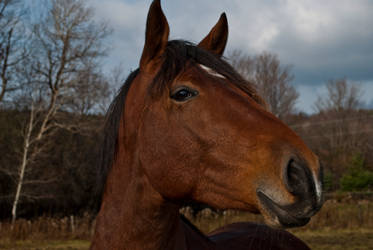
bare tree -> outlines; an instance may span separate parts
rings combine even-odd
[[[16,67],[22,62],[26,55],[26,51],[24,49],[26,35],[23,34],[24,29],[22,27],[20,18],[23,14],[21,4],[19,0],[0,0],[0,102],[2,102],[6,93],[14,91],[20,87],[15,80],[13,76]]]
[[[111,96],[111,90],[109,80],[107,76],[100,72],[95,72],[95,70],[87,66],[87,69],[79,72],[74,79],[70,82],[72,92],[65,98],[65,110],[73,113],[82,116],[86,115],[92,112],[97,114],[98,113],[104,113],[108,106],[108,100]]]
[[[256,65],[255,58],[248,55],[241,50],[233,50],[228,56],[228,58],[232,65],[236,70],[242,76],[249,81],[254,82],[255,80],[255,73]]]
[[[342,111],[354,110],[358,109],[361,105],[360,98],[361,100],[362,92],[361,86],[355,83],[349,82],[344,78],[343,79],[329,80],[326,85],[327,91],[326,96],[319,96],[314,106],[316,111],[320,112],[331,111],[339,112]]]
[[[306,127],[301,134],[306,135],[306,141],[309,141],[318,155],[323,159],[327,170],[338,180],[346,170],[348,164],[356,154],[367,154],[369,147],[369,130],[371,130],[371,126],[369,122],[369,117],[366,112],[360,112],[359,110],[362,91],[361,86],[343,79],[329,80],[326,85],[327,92],[322,96],[319,96],[314,105],[315,110],[318,112],[315,116],[316,120]],[[316,136],[307,138],[307,134],[309,135],[310,131],[315,131]]]
[[[104,40],[110,32],[106,25],[93,22],[93,11],[86,6],[84,0],[53,0],[45,18],[33,27],[34,38],[32,45],[34,49],[33,54],[28,63],[29,67],[25,67],[20,73],[29,84],[23,91],[27,94],[22,96],[22,103],[30,110],[29,119],[25,127],[24,139],[18,171],[18,177],[12,209],[12,221],[15,221],[17,214],[17,207],[22,196],[22,188],[25,182],[25,173],[30,162],[37,160],[38,156],[50,146],[48,138],[60,129],[77,130],[80,126],[75,124],[71,124],[71,120],[66,119],[66,113],[71,111],[72,106],[80,106],[80,113],[90,112],[95,107],[94,103],[101,97],[100,92],[102,88],[92,88],[86,84],[93,83],[97,87],[103,82],[89,79],[97,77],[99,60],[105,53]],[[81,100],[72,105],[72,101],[75,97]]]
[[[235,50],[229,57],[232,64],[239,73],[248,80],[255,84],[259,93],[266,101],[271,112],[281,119],[284,120],[287,116],[295,111],[295,105],[299,94],[290,83],[293,79],[293,75],[291,73],[291,68],[288,66],[281,66],[277,56],[268,52],[264,52],[255,57],[251,57],[245,54],[241,51]]]

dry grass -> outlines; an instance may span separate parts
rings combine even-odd
[[[14,241],[40,240],[49,239],[62,240],[75,239],[90,239],[93,233],[94,225],[94,221],[91,216],[87,215],[77,218],[73,217],[73,216],[61,218],[42,217],[32,220],[18,219],[13,228],[13,230],[9,222],[0,223],[0,242],[5,240]]]
[[[15,250],[71,250],[88,250],[90,242],[87,240],[37,240],[15,241],[11,241],[0,241],[0,249]]]
[[[361,230],[356,230],[331,230],[309,231],[298,231],[293,233],[298,237],[304,241],[309,245],[311,249],[318,250],[373,250],[373,230],[359,229]]]

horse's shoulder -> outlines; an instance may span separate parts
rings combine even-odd
[[[209,234],[209,239],[215,243],[218,247],[218,249],[245,250],[255,249],[256,250],[308,250],[310,249],[305,243],[295,236],[284,230],[271,228],[271,227],[261,224],[245,222],[246,223],[236,223],[227,225],[214,231]]]

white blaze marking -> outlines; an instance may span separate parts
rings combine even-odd
[[[217,77],[225,79],[226,78],[222,75],[218,73],[212,69],[204,65],[200,64],[199,65],[200,67],[209,74],[214,76]]]

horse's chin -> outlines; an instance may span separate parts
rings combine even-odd
[[[298,217],[292,214],[274,201],[262,191],[258,191],[257,194],[260,205],[259,209],[265,220],[265,223],[270,226],[276,228],[283,228],[300,227],[306,225],[309,221],[311,217]]]

